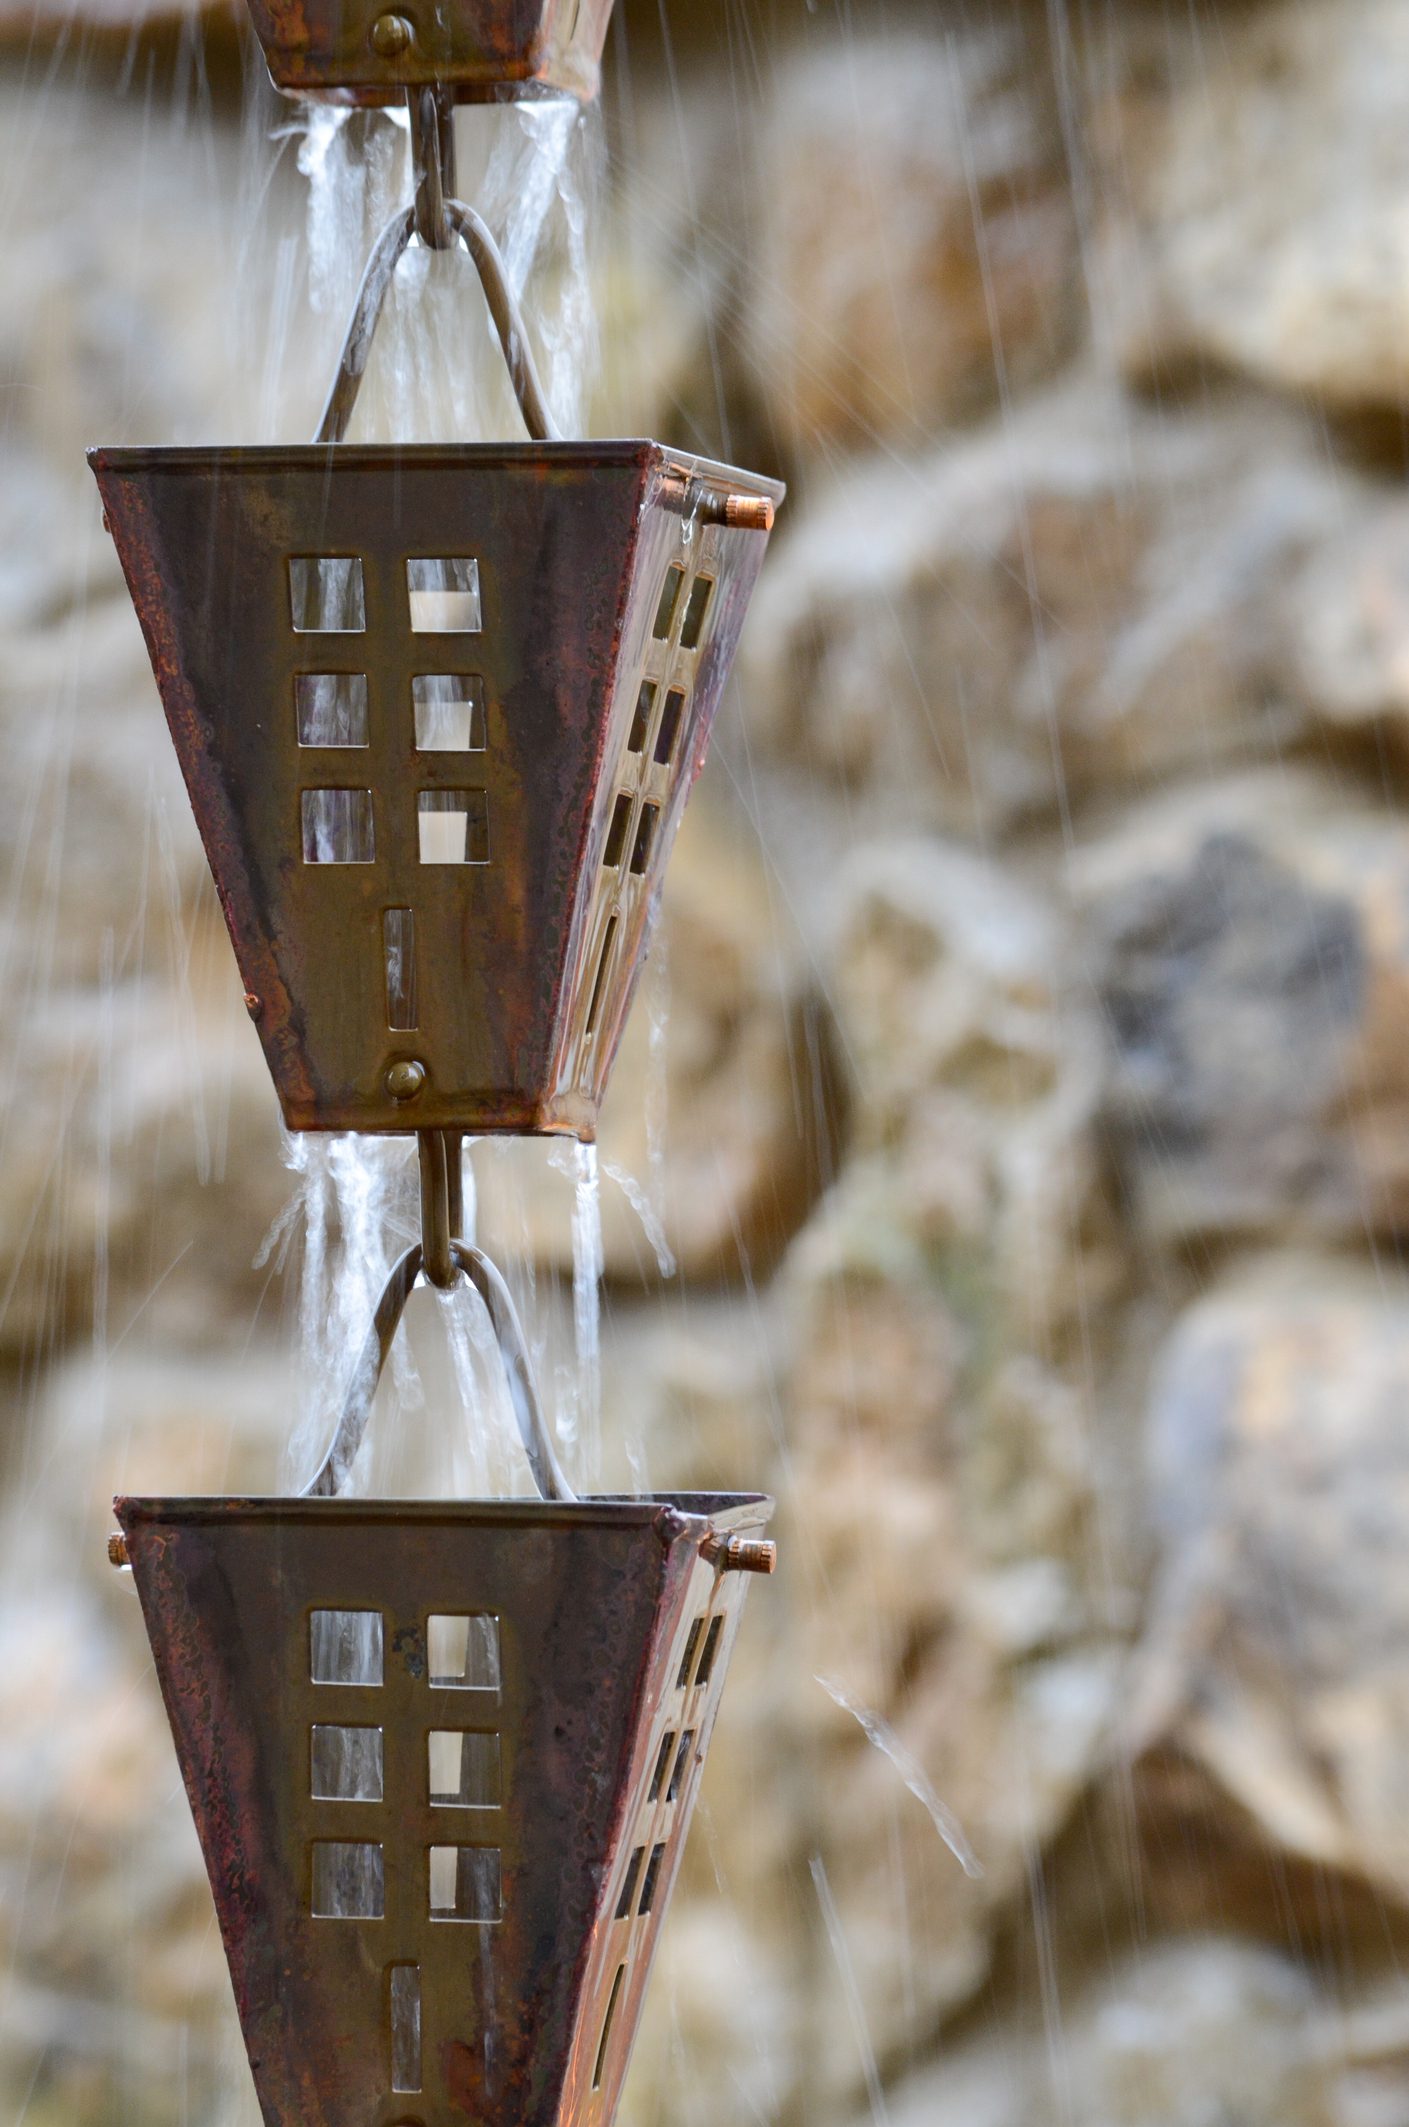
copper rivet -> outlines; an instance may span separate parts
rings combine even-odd
[[[121,1568],[129,1566],[130,1562],[126,1537],[123,1533],[115,1531],[108,1536],[107,1550],[109,1561],[114,1567]]]
[[[420,1093],[426,1081],[426,1069],[422,1063],[413,1059],[402,1059],[392,1064],[386,1072],[385,1081],[386,1090],[393,1099],[400,1102],[408,1101]]]
[[[767,532],[772,531],[775,515],[774,504],[770,498],[740,494],[730,494],[725,501],[725,524],[732,527]]]
[[[413,24],[404,16],[392,10],[379,16],[372,26],[370,37],[372,48],[379,57],[393,59],[405,53],[415,41]]]
[[[251,1016],[257,1015],[262,1008],[261,1000],[255,993],[245,992],[243,999],[244,1005]]]
[[[751,1541],[731,1536],[724,1548],[722,1563],[724,1570],[730,1570],[769,1574],[775,1570],[777,1559],[777,1545],[770,1541]]]

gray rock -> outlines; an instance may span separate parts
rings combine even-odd
[[[1335,2104],[1324,2049],[1325,2031],[1315,2021],[1321,2004],[1313,1980],[1289,1958],[1237,1938],[1197,1937],[1160,1942],[1122,1958],[1107,1978],[1064,1997],[1062,2015],[1047,2037],[1022,2024],[1002,2026],[995,2035],[962,2044],[933,2069],[901,2086],[887,2107],[892,2127],[1028,2127],[1033,2120],[1068,2120],[1082,2127],[1344,2127],[1351,2125]]]
[[[1397,913],[1409,888],[1409,835],[1395,814],[1370,808],[1333,783],[1287,773],[1199,788],[1152,804],[1085,856],[1077,874],[1088,907],[1096,981],[1110,1046],[1111,1078],[1103,1109],[1110,1150],[1140,1228],[1157,1241],[1199,1233],[1294,1232],[1356,1239],[1368,1232],[1396,1232],[1409,1213],[1409,1094],[1397,1030],[1409,1000],[1409,960]]]

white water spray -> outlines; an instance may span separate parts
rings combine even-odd
[[[984,1872],[957,1818],[939,1797],[923,1767],[882,1717],[859,1704],[842,1686],[819,1675],[815,1679],[835,1703],[855,1719],[870,1743],[891,1761],[907,1787],[927,1811],[941,1839],[969,1878],[980,1879]]]

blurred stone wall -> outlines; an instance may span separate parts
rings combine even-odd
[[[623,17],[595,261],[607,362],[593,423],[738,456],[791,481],[725,722],[687,823],[603,1135],[609,1477],[775,1488],[784,1567],[754,1594],[625,2107],[632,2127],[712,2127],[722,2114],[789,2127],[1409,2127],[1409,1294],[1399,1257],[1409,1206],[1409,20],[1403,0],[729,7],[642,4]],[[260,375],[260,326],[290,300],[304,200],[289,170],[255,184],[273,104],[241,104],[229,30],[212,30],[213,87],[180,38],[110,44],[66,10],[62,38],[13,47],[0,72],[0,831],[5,871],[0,1353],[6,1370],[0,1712],[0,2114],[31,2127],[235,2127],[251,2117],[223,1965],[131,1594],[101,1561],[111,1490],[270,1487],[293,1414],[295,1270],[260,1248],[289,1194],[269,1091],[80,452],[95,438],[258,433],[276,383],[315,401],[327,347],[293,380]],[[555,1168],[481,1149],[483,1212],[561,1369],[572,1194]],[[615,1171],[655,1203],[679,1271],[668,1279]],[[982,1868],[967,1875],[939,1834],[950,1812]]]

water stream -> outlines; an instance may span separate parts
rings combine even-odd
[[[584,430],[597,364],[597,335],[589,268],[590,209],[601,166],[600,117],[568,100],[461,111],[456,118],[460,192],[478,205],[499,238],[508,274],[533,333],[547,394],[566,434]],[[411,1141],[350,1136],[289,1136],[284,1154],[298,1184],[265,1252],[278,1260],[300,1241],[299,1340],[303,1379],[283,1476],[295,1488],[308,1480],[331,1437],[355,1356],[391,1262],[419,1232],[416,1163]],[[406,1331],[394,1345],[373,1425],[349,1480],[350,1491],[412,1490],[487,1497],[524,1491],[528,1480],[487,1317],[469,1286],[438,1295],[433,1316],[413,1297]],[[388,301],[354,426],[367,441],[469,440],[522,433],[500,354],[463,253],[438,255],[411,247]],[[312,107],[300,118],[296,161],[307,185],[308,296],[332,360],[371,240],[410,194],[409,132],[402,112],[360,113]],[[573,1355],[553,1365],[553,1396],[563,1463],[577,1488],[601,1482],[600,1353],[601,1216],[595,1148],[534,1147],[570,1184]],[[525,1260],[506,1263],[541,1364],[547,1347],[536,1266]],[[477,1195],[473,1146],[463,1159],[467,1239],[474,1239]]]

